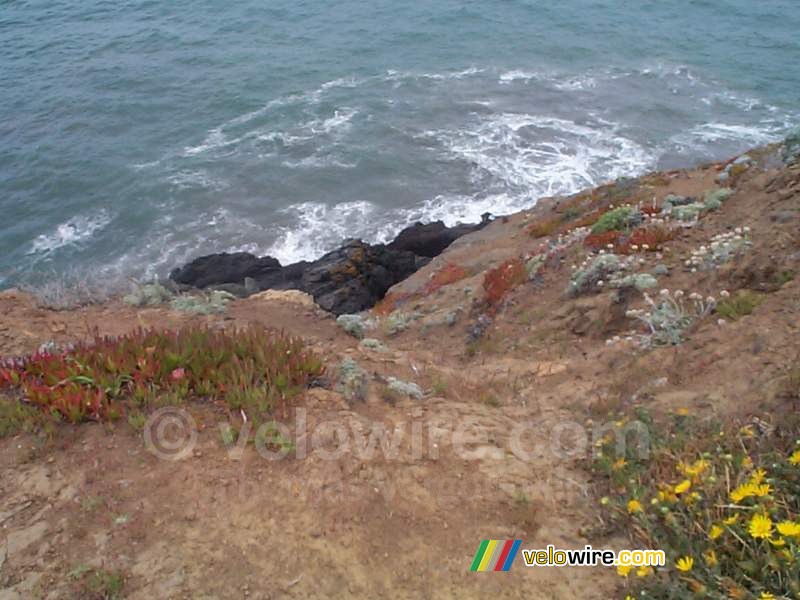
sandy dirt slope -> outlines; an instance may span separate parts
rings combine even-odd
[[[161,461],[147,451],[141,434],[124,423],[58,427],[51,435],[20,434],[0,440],[0,598],[82,598],[73,573],[82,565],[121,570],[126,576],[123,598],[480,598],[612,598],[618,580],[612,568],[525,568],[520,557],[509,574],[467,572],[481,539],[523,539],[523,547],[624,547],[627,540],[590,537],[597,500],[584,464],[587,452],[547,452],[535,460],[523,460],[512,451],[514,426],[527,420],[539,424],[542,442],[563,422],[590,428],[627,403],[644,398],[655,411],[684,407],[710,415],[763,413],[775,404],[775,380],[799,355],[800,291],[797,281],[777,281],[776,273],[800,270],[800,169],[774,169],[767,162],[736,179],[734,197],[670,243],[661,254],[647,253],[644,268],[666,265],[658,287],[718,296],[721,290],[753,289],[764,295],[754,314],[721,326],[714,314],[702,321],[684,345],[643,351],[605,341],[633,327],[623,310],[604,293],[567,300],[563,294],[573,265],[583,261],[583,247],[569,248],[535,280],[511,289],[482,338],[470,343],[467,334],[480,317],[485,271],[510,258],[535,254],[547,238],[533,238],[525,229],[564,210],[558,199],[496,223],[457,242],[433,263],[392,290],[397,315],[416,313],[405,330],[390,336],[386,315],[368,336],[379,339],[386,349],[368,349],[339,328],[332,317],[293,296],[274,294],[235,301],[222,316],[192,317],[162,309],[135,310],[116,303],[59,313],[36,307],[34,300],[14,291],[0,296],[0,355],[11,356],[31,352],[47,340],[62,343],[89,336],[94,329],[116,336],[139,326],[174,327],[199,319],[226,328],[254,321],[304,337],[326,360],[331,389],[311,389],[298,404],[310,430],[329,419],[366,432],[376,421],[390,429],[421,424],[425,442],[421,457],[413,452],[410,435],[404,436],[395,458],[364,458],[353,448],[334,459],[265,460],[249,446],[240,460],[230,459],[216,426],[227,416],[202,405],[188,407],[201,430],[192,455],[178,462]],[[692,272],[683,265],[690,252],[721,231],[750,226],[754,245],[746,254],[713,271]],[[639,181],[636,192],[661,199],[668,193],[699,196],[713,187],[718,165]],[[340,362],[349,356],[370,374],[369,392],[363,401],[347,401],[335,388]],[[481,424],[488,435],[469,446],[484,455],[470,461],[458,456],[451,443],[454,428],[467,421]],[[466,276],[431,292],[430,279],[448,263],[464,268]],[[420,401],[386,390],[391,376],[416,383],[427,393]],[[577,442],[566,432],[558,447],[570,451]],[[297,412],[280,417],[295,428]],[[624,308],[642,305],[641,297],[632,297]]]

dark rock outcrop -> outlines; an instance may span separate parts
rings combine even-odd
[[[201,288],[211,287],[232,290],[238,295],[269,289],[297,289],[312,295],[319,306],[337,315],[358,312],[371,307],[383,298],[389,288],[408,277],[461,236],[483,227],[490,221],[487,213],[481,224],[447,227],[440,221],[429,224],[418,223],[403,230],[391,244],[368,244],[359,240],[348,240],[339,248],[312,262],[301,262],[281,267],[278,260],[268,256],[260,258],[248,253],[222,253],[200,257],[180,268],[173,270],[169,277],[176,283]]]
[[[448,227],[441,221],[424,224],[419,222],[402,230],[392,242],[387,245],[390,249],[410,251],[417,255],[432,258],[440,254],[459,237],[480,229],[490,222],[490,216],[487,212],[483,217],[481,223],[476,225],[457,225],[453,227]]]
[[[382,245],[370,245],[357,240],[350,240],[340,248],[324,256],[310,265],[303,273],[300,289],[312,295],[319,306],[335,314],[355,313],[372,306],[382,298],[390,287],[414,273],[418,268],[417,258],[412,252],[392,250]]]
[[[281,271],[281,266],[278,260],[268,256],[260,258],[245,252],[236,253],[222,253],[199,257],[186,265],[171,272],[170,279],[177,283],[203,288],[219,284],[244,284],[245,278],[252,278],[256,280]]]

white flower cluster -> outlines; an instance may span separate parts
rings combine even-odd
[[[647,305],[647,309],[632,309],[627,311],[626,316],[637,319],[646,325],[648,330],[645,334],[634,332],[625,336],[624,340],[635,342],[641,347],[646,348],[656,345],[677,345],[682,343],[684,334],[698,321],[710,314],[716,305],[716,299],[712,296],[704,297],[696,291],[687,295],[681,290],[671,292],[667,289],[661,289],[658,298],[653,298],[645,293],[644,298]],[[616,336],[606,341],[607,345],[613,345],[623,340],[620,336]]]
[[[691,252],[691,256],[685,260],[684,265],[693,272],[712,269],[729,261],[752,245],[749,235],[750,227],[737,227],[735,230],[715,235],[711,240],[708,246],[703,245]]]
[[[606,253],[605,250],[600,250],[599,255],[592,255],[588,257],[578,266],[572,265],[573,274],[566,290],[567,296],[574,297],[581,294],[599,291],[605,286],[613,275],[630,267],[633,263],[633,257],[621,257],[613,253]]]
[[[553,254],[567,249],[576,243],[582,242],[589,233],[589,227],[578,227],[565,234],[559,234],[555,239],[550,241],[550,253]]]

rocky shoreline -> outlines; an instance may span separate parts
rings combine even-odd
[[[202,256],[171,272],[169,277],[175,284],[187,288],[223,290],[241,297],[268,290],[297,290],[310,294],[321,308],[337,315],[359,312],[370,308],[383,298],[389,288],[410,276],[462,236],[481,229],[491,222],[492,216],[486,212],[479,224],[462,224],[448,228],[441,220],[427,224],[417,223],[404,229],[389,244],[371,244],[355,239],[345,240],[341,246],[314,261],[303,261],[284,266],[272,256],[258,257],[249,253],[219,253]]]

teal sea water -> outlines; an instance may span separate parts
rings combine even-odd
[[[108,277],[156,276],[201,253],[239,249],[271,254],[284,261],[315,257],[349,235],[383,241],[414,220],[476,221],[484,210],[500,214],[533,205],[540,196],[573,191],[621,176],[720,158],[778,138],[800,120],[800,4],[795,0],[563,0],[432,1],[210,0],[0,0],[0,288],[71,269]]]

